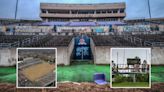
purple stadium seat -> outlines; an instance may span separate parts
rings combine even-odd
[[[105,74],[101,73],[95,73],[94,76],[94,82],[97,84],[102,85],[107,84],[106,80],[105,79]]]

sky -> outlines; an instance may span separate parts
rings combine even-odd
[[[125,2],[126,4],[126,19],[134,19],[145,18],[149,18],[148,6],[147,1],[149,0],[19,0],[18,6],[17,19],[40,19],[39,15],[40,11],[40,4],[41,2],[52,3],[75,3],[86,4],[103,3],[110,3],[121,2]],[[15,15],[15,12],[16,0],[0,0],[0,18],[11,18],[13,19]],[[151,12],[152,17],[155,18],[164,17],[164,0],[150,0]]]
[[[135,58],[136,56],[140,58],[141,60],[141,62],[142,64],[145,59],[149,65],[150,64],[151,58],[151,49],[149,48],[134,48],[136,49],[132,48],[128,48],[124,49],[125,48],[118,48],[120,49],[116,48],[114,48],[112,49],[111,60],[112,60],[116,63],[114,64],[117,64],[117,59],[118,61],[118,64],[127,64],[127,58]],[[118,59],[116,58],[118,57]]]

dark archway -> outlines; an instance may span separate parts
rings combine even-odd
[[[75,42],[74,48],[72,56],[72,60],[75,61],[79,61],[84,62],[87,61],[85,62],[89,61],[92,61],[93,58],[90,45],[90,37],[89,37],[86,35],[78,35],[80,36],[76,36],[74,40]]]

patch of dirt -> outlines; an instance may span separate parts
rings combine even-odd
[[[111,86],[107,85],[97,85],[93,83],[86,83],[88,82],[78,83],[68,82],[66,83],[58,83],[58,88],[44,89],[16,89],[15,86],[17,85],[11,84],[0,84],[0,92],[164,92],[164,83],[157,83],[153,84],[151,89],[131,89],[133,88],[129,89],[113,89],[109,87]]]

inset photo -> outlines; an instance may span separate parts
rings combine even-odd
[[[17,48],[17,88],[56,88],[57,76],[56,74],[57,70],[56,60],[57,52],[56,48]]]
[[[151,86],[151,49],[149,48],[112,48],[111,51],[111,80],[110,78],[111,83],[111,87],[114,88],[150,88]]]

